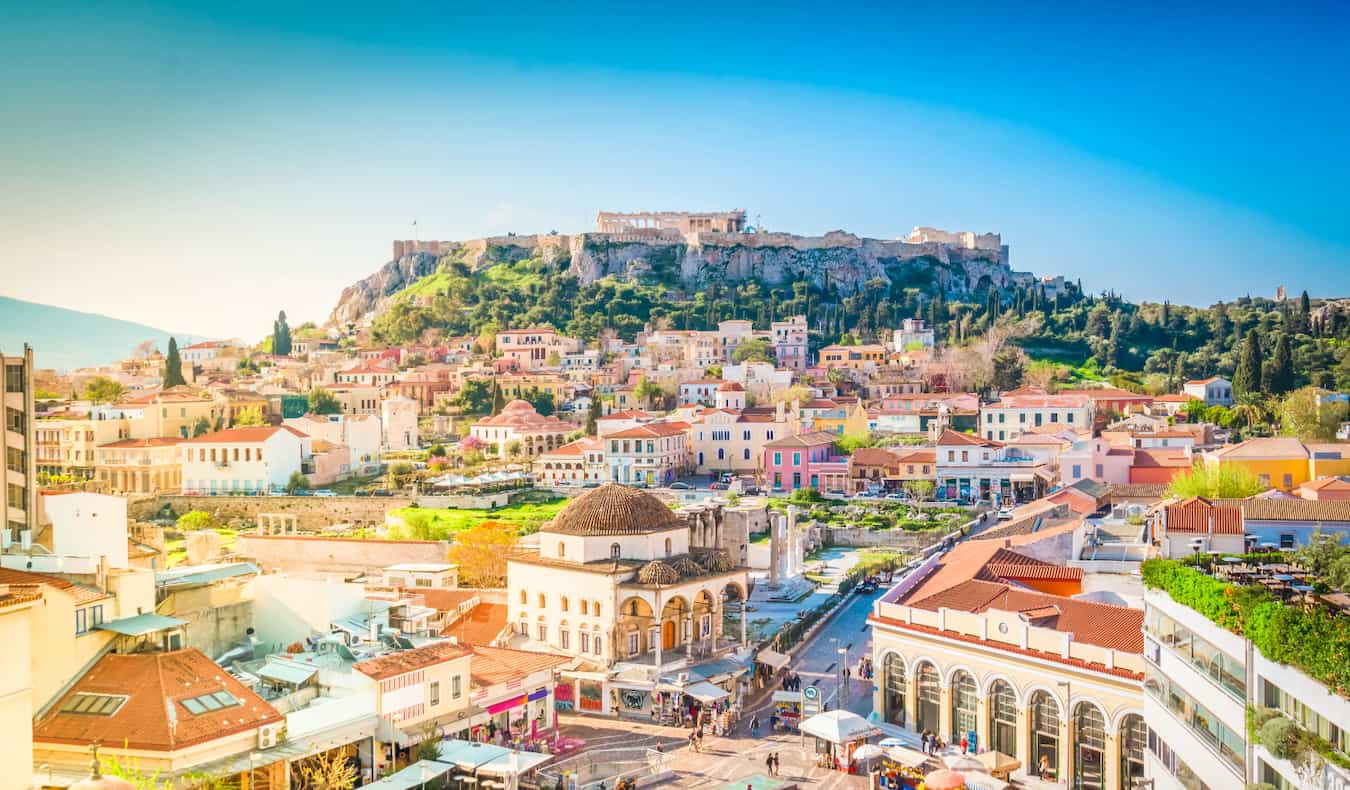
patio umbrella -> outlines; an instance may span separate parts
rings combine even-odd
[[[947,769],[954,771],[975,771],[980,772],[988,770],[984,764],[973,755],[959,753],[954,755],[945,755],[941,758],[944,765]]]
[[[949,769],[941,769],[925,776],[924,784],[927,790],[959,790],[965,787],[965,778],[963,774]]]
[[[1021,767],[1021,762],[1015,758],[1000,751],[989,751],[977,755],[976,759],[991,773],[1001,773],[1005,774]]]
[[[875,759],[885,756],[886,752],[882,747],[872,744],[863,744],[854,751],[853,756],[855,760],[864,761]]]

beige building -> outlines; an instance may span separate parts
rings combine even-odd
[[[604,441],[594,437],[587,437],[539,454],[530,467],[537,484],[547,486],[582,486],[603,481],[606,475]]]
[[[4,484],[5,516],[4,524],[10,539],[18,540],[20,532],[27,531],[30,536],[37,523],[37,490],[35,466],[33,375],[33,351],[26,346],[21,356],[5,356],[0,352],[0,364],[3,368],[3,375],[0,379],[0,404],[4,409],[3,424],[0,428],[0,448],[4,453],[4,465],[0,469],[0,484]]]
[[[876,605],[871,618],[875,676],[874,709],[885,724],[917,733],[929,729],[953,745],[974,734],[978,750],[995,749],[1019,760],[1023,768],[1013,774],[1091,790],[1126,790],[1142,775],[1147,734],[1143,719],[1142,611],[1075,598],[1043,590],[1073,591],[1083,571],[1036,560],[1016,537],[1008,549],[1004,540],[967,541],[948,553],[934,556],[906,577]]]
[[[122,494],[150,494],[180,491],[182,486],[179,446],[183,440],[173,437],[156,437],[137,439],[124,439],[101,445],[95,449],[96,478],[111,492]]]
[[[742,474],[757,474],[762,472],[764,447],[770,442],[797,434],[800,430],[800,416],[795,403],[790,408],[781,401],[773,407],[744,407],[744,392],[732,390],[717,392],[717,408],[701,410],[691,421],[687,442],[691,465],[697,474],[727,471]],[[738,394],[741,398],[738,406],[735,398]]]
[[[381,775],[380,769],[387,761],[384,754],[389,744],[407,745],[420,742],[423,732],[435,727],[447,726],[467,717],[470,704],[469,688],[471,651],[450,640],[418,648],[391,653],[355,664],[352,669],[373,681],[375,689],[375,711],[382,719],[376,739],[378,741],[376,775]]]
[[[117,406],[142,409],[140,418],[130,420],[130,438],[174,437],[187,438],[192,436],[198,424],[204,420],[208,430],[217,430],[225,424],[227,414],[225,405],[217,401],[211,393],[198,390],[189,386],[183,385],[133,398]]]
[[[83,480],[94,479],[97,462],[97,448],[102,445],[128,438],[130,434],[130,421],[121,418],[101,419],[90,418],[80,419],[55,418],[38,420],[35,429],[35,438],[38,454],[36,465],[38,471],[53,475],[67,475]]]
[[[32,763],[32,696],[33,686],[31,670],[32,646],[30,639],[30,620],[34,615],[34,609],[42,605],[42,593],[30,587],[0,591],[0,643],[6,647],[0,654],[0,732],[5,734],[0,740],[0,765],[17,768],[10,776],[17,780]]]

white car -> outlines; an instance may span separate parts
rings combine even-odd
[[[1014,509],[1010,507],[1006,507],[999,510],[997,514],[997,520],[1012,520]]]

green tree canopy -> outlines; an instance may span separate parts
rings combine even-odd
[[[1305,441],[1334,441],[1339,426],[1347,419],[1347,413],[1350,409],[1345,402],[1322,397],[1321,393],[1314,387],[1305,387],[1291,393],[1283,399],[1278,410],[1282,435],[1293,436]]]
[[[1266,489],[1249,470],[1243,467],[1228,465],[1210,466],[1198,461],[1190,472],[1174,477],[1168,487],[1168,494],[1179,497],[1234,498],[1244,498],[1261,492]]]
[[[273,331],[272,354],[280,356],[288,356],[292,350],[291,332],[287,322],[285,311],[280,311],[274,323]]]
[[[308,398],[308,412],[318,415],[335,414],[340,414],[342,410],[341,405],[333,394],[325,388],[315,386],[310,392]]]
[[[86,382],[84,390],[84,398],[95,403],[112,403],[122,396],[124,389],[120,383],[112,379],[101,376],[95,376]]]
[[[182,362],[176,339],[171,337],[168,344],[168,350],[165,360],[166,365],[163,386],[167,388],[186,384],[182,371]]]
[[[740,363],[749,361],[756,362],[773,362],[775,358],[774,349],[768,340],[758,338],[742,342],[733,353],[733,361]]]
[[[183,530],[198,530],[211,528],[214,524],[214,518],[209,512],[201,510],[192,510],[178,517],[176,521],[176,526]]]
[[[246,427],[261,426],[266,423],[260,406],[248,406],[240,409],[233,414],[233,427]]]

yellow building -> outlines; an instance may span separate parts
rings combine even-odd
[[[559,375],[543,374],[505,374],[495,378],[506,400],[523,399],[526,392],[531,389],[552,395],[556,406],[567,400],[571,385],[567,379]]]
[[[227,408],[210,394],[185,385],[181,385],[138,397],[116,405],[123,407],[142,410],[139,418],[130,420],[130,438],[176,437],[190,439],[200,421],[204,420],[209,430],[217,430],[224,426]]]
[[[867,412],[860,399],[852,402],[837,402],[837,407],[817,412],[812,423],[812,430],[852,437],[857,436],[866,437],[869,433]]]
[[[1204,461],[1211,468],[1241,468],[1253,474],[1263,485],[1291,492],[1306,482],[1323,478],[1350,475],[1350,443],[1340,442],[1305,443],[1293,437],[1261,437],[1224,447],[1204,455]]]
[[[96,448],[101,445],[127,438],[130,434],[130,425],[127,419],[77,419],[51,418],[36,421],[35,440],[38,450],[36,462],[38,471],[53,475],[67,475],[85,480],[94,478],[97,459]]]
[[[1142,611],[1039,591],[1046,581],[1081,574],[1081,570],[1042,562],[1017,551],[1018,537],[1010,550],[1002,540],[970,541],[925,562],[878,603],[871,618],[875,670],[874,710],[887,725],[918,733],[929,729],[950,745],[974,735],[977,750],[997,750],[1022,762],[1014,777],[1029,776],[1092,790],[1124,790],[1143,774],[1147,732],[1143,719]]]
[[[376,776],[406,766],[406,762],[392,767],[396,752],[393,745],[408,746],[419,743],[425,733],[467,719],[470,705],[470,663],[473,652],[462,646],[449,641],[388,654],[353,665],[353,669],[373,682],[375,689],[375,709],[381,720],[377,736]]]
[[[96,477],[110,492],[120,494],[151,494],[163,492],[178,492],[182,487],[180,462],[178,447],[182,440],[175,437],[157,437],[140,439],[124,439],[99,446],[95,452]]]
[[[885,347],[877,344],[848,346],[832,345],[821,349],[819,353],[819,366],[826,369],[843,368],[854,370],[874,370],[886,363],[887,355]]]

